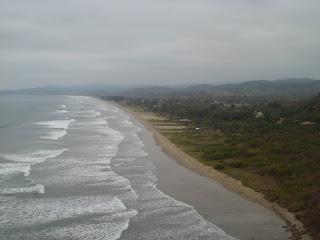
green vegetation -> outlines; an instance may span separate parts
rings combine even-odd
[[[278,101],[272,101],[256,104],[243,104],[218,102],[209,98],[194,98],[140,99],[125,99],[126,103],[140,107],[147,111],[153,111],[168,117],[171,121],[164,121],[163,124],[170,125],[181,124],[180,119],[190,119],[191,122],[186,123],[186,129],[180,130],[162,131],[168,138],[187,152],[204,163],[237,179],[241,180],[243,184],[257,191],[264,193],[266,198],[279,204],[296,213],[297,216],[314,235],[320,234],[320,94],[310,100],[302,102]],[[162,125],[161,121],[153,121],[154,126]]]

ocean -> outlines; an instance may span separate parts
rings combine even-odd
[[[111,104],[95,98],[79,96],[0,96],[0,239],[6,240],[15,239],[111,239],[208,239],[225,240],[234,239],[214,224],[204,219],[192,206],[168,196],[157,188],[157,167],[148,157],[148,150],[139,135],[141,129],[127,114]]]

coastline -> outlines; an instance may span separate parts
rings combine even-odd
[[[166,154],[185,167],[201,175],[209,178],[222,184],[227,189],[238,194],[242,197],[246,199],[259,204],[267,208],[271,209],[280,216],[287,222],[288,228],[292,233],[295,239],[301,239],[305,240],[312,239],[310,235],[306,233],[302,223],[290,212],[276,203],[268,201],[264,197],[264,195],[245,186],[239,181],[225,174],[205,165],[193,157],[187,154],[159,132],[146,118],[143,114],[143,112],[138,112],[131,108],[114,102],[111,102],[115,105],[132,116],[146,127],[153,135],[156,142]]]

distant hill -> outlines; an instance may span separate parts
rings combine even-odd
[[[74,86],[64,87],[50,86],[42,87],[30,88],[15,90],[4,90],[0,91],[0,95],[86,95],[93,96],[98,95],[115,94],[119,92],[122,92],[128,89],[129,87],[108,86],[106,85],[84,85],[80,86]]]
[[[308,79],[284,79],[286,80],[267,81],[263,80],[257,81],[250,81],[239,84],[231,84],[219,86],[214,89],[222,91],[226,91],[232,94],[238,95],[257,96],[268,96],[298,98],[312,96],[317,94],[320,90],[320,80]]]
[[[121,95],[128,97],[154,97],[191,96],[200,96],[223,97],[258,97],[273,98],[298,99],[304,98],[316,95],[320,92],[320,80],[305,78],[295,78],[293,79],[287,79],[270,81],[264,80],[249,81],[240,83],[219,85],[205,84],[199,84],[180,88],[167,86],[165,87],[152,87],[132,89],[122,92]]]
[[[59,87],[53,86],[33,88],[17,90],[6,90],[0,91],[0,95],[19,94],[54,95],[89,95],[93,96],[97,95],[108,96],[121,96],[137,98],[143,97],[148,98],[181,97],[188,97],[192,96],[199,97],[213,97],[222,99],[226,98],[243,99],[252,99],[257,100],[257,98],[262,100],[269,99],[282,99],[297,100],[317,95],[320,91],[320,80],[305,78],[294,78],[292,79],[286,79],[270,81],[264,80],[247,81],[240,83],[218,85],[208,84],[182,84],[167,86],[141,86],[137,87],[129,86],[124,87],[103,85],[88,85],[68,87]]]
[[[166,87],[154,86],[156,87],[145,87],[130,89],[121,93],[121,95],[123,95],[131,97],[137,97],[139,96],[144,97],[148,97],[161,96],[165,95],[179,91],[180,90],[176,88]]]

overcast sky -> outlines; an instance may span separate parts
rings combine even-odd
[[[314,0],[98,0],[0,0],[0,89],[30,87],[52,85],[75,85],[96,83],[117,84],[146,84],[213,83],[236,82],[259,79],[277,79],[291,77],[310,77],[320,79],[320,0]]]

